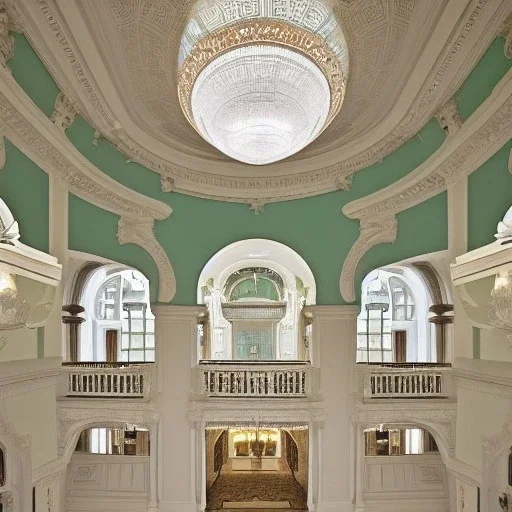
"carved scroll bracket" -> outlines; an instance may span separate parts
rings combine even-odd
[[[443,129],[447,136],[453,135],[461,128],[462,124],[462,120],[460,116],[456,102],[452,99],[451,99],[439,109],[435,116],[442,129]]]
[[[122,216],[119,221],[117,234],[118,242],[122,245],[131,243],[142,247],[153,259],[158,269],[159,275],[159,285],[158,300],[162,302],[169,302],[174,296],[176,289],[176,284],[174,271],[166,253],[156,238],[153,231],[153,220],[126,216]]]
[[[50,118],[53,123],[60,129],[65,132],[74,122],[77,111],[74,105],[64,93],[60,92],[57,97],[55,101],[54,110]]]
[[[360,222],[360,236],[350,250],[344,262],[340,277],[340,291],[343,299],[350,303],[356,301],[355,286],[355,278],[357,267],[363,256],[374,246],[384,243],[392,243],[396,240],[397,232],[397,222],[395,216],[390,216],[377,219],[363,218]]]
[[[504,51],[505,55],[508,59],[512,59],[512,13],[504,23],[502,28],[501,33],[505,39]]]

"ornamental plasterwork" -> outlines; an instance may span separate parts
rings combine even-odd
[[[505,55],[508,59],[512,59],[512,13],[507,19],[504,24],[501,33],[505,38],[505,42],[504,51]]]
[[[161,302],[167,302],[172,299],[176,291],[176,283],[174,271],[166,252],[159,243],[156,238],[153,231],[153,220],[141,219],[134,217],[122,216],[118,223],[117,239],[120,244],[124,245],[129,243],[138,245],[144,249],[152,258],[156,264],[159,272],[159,292],[158,297]]]
[[[7,61],[14,55],[14,38],[8,33],[11,28],[10,19],[5,6],[5,4],[2,0],[0,3],[0,64],[5,66]]]
[[[13,143],[40,167],[67,187],[70,192],[105,210],[121,215],[118,238],[121,244],[130,242],[142,246],[154,259],[160,274],[159,300],[166,302],[172,298],[175,288],[174,273],[165,252],[156,239],[153,232],[154,220],[163,220],[173,212],[168,205],[137,193],[108,177],[78,152],[65,136],[64,131],[58,133],[49,119],[30,101],[20,102],[19,98],[27,97],[9,72],[0,67],[0,132],[5,134]],[[137,236],[127,233],[123,226],[133,229]]]
[[[414,424],[426,427],[432,433],[436,435],[436,441],[440,441],[446,450],[444,455],[453,456],[455,448],[456,426],[456,404],[450,404],[446,407],[438,408],[434,406],[426,407],[424,403],[420,403],[421,407],[412,405],[409,407],[400,405],[400,407],[386,406],[388,408],[376,407],[373,409],[367,406],[352,415],[352,422],[364,428],[374,427],[381,424],[396,425],[409,425]]]
[[[395,216],[361,220],[360,227],[360,236],[351,248],[344,262],[340,276],[340,291],[343,298],[348,302],[354,302],[356,299],[355,286],[355,278],[357,267],[363,256],[374,246],[384,243],[392,243],[396,240],[397,234],[397,222]]]
[[[57,127],[63,131],[65,131],[71,126],[74,121],[76,114],[76,110],[74,105],[67,97],[62,91],[57,96],[55,101],[54,110],[50,118],[50,119]]]
[[[331,103],[329,113],[325,125],[329,125],[331,121],[339,112],[344,98],[346,85],[341,63],[321,38],[293,25],[280,21],[263,19],[256,21],[249,20],[226,28],[202,39],[194,48],[186,58],[181,69],[178,84],[178,98],[188,120],[192,126],[196,126],[191,107],[191,96],[194,84],[201,71],[222,53],[235,48],[255,44],[276,44],[288,47],[308,57],[316,63],[322,71],[329,84],[331,95]]]
[[[175,190],[201,196],[241,202],[264,197],[267,202],[300,197],[337,190],[335,176],[349,176],[358,170],[379,161],[417,132],[460,84],[471,67],[467,61],[468,55],[474,63],[499,30],[507,10],[507,1],[473,0],[453,29],[454,35],[440,52],[435,67],[424,70],[425,78],[421,90],[411,95],[413,103],[399,113],[392,107],[401,91],[407,91],[404,81],[409,73],[396,74],[389,70],[398,65],[403,70],[405,62],[417,62],[419,55],[404,61],[401,57],[405,47],[410,52],[425,45],[411,43],[412,34],[426,34],[425,20],[432,22],[431,31],[444,3],[403,0],[363,0],[359,2],[334,2],[334,12],[343,25],[353,61],[354,82],[350,82],[345,104],[339,116],[317,141],[304,151],[279,166],[269,166],[268,176],[246,176],[253,169],[225,159],[206,145],[188,124],[180,112],[175,96],[176,62],[163,49],[176,49],[190,10],[190,2],[162,0],[157,4],[124,0],[94,4],[94,9],[84,9],[78,4],[73,15],[77,20],[85,17],[93,28],[105,22],[110,23],[107,37],[111,39],[109,47],[100,49],[118,78],[118,93],[125,95],[130,112],[139,111],[137,129],[122,139],[118,137],[122,116],[113,114],[100,94],[101,86],[94,82],[94,75],[79,54],[65,22],[54,9],[54,0],[38,0],[41,11],[36,11],[28,0],[8,0],[10,8],[16,7],[24,23],[25,32],[46,60],[60,63],[50,68],[69,69],[69,75],[57,72],[55,77],[63,90],[74,90],[81,103],[84,116],[130,158],[172,178]],[[56,37],[63,53],[57,56],[48,51],[48,43],[33,38],[36,19],[49,27],[44,37]],[[368,126],[378,125],[375,115],[389,114],[396,120],[394,129],[368,131]],[[154,133],[154,139],[143,147],[137,142],[139,133]],[[192,156],[184,166],[181,157],[183,149]],[[118,48],[124,55],[112,57],[111,48]],[[133,25],[141,27],[134,38]],[[353,147],[361,148],[354,156]],[[385,71],[378,68],[385,63]]]
[[[357,265],[366,252],[371,248],[380,237],[384,239],[381,243],[387,242],[392,238],[391,221],[399,213],[423,202],[444,191],[452,184],[476,170],[507,142],[512,138],[512,71],[509,71],[482,106],[477,110],[451,138],[451,143],[443,145],[437,152],[414,171],[393,185],[361,199],[346,204],[343,208],[343,213],[350,218],[360,220],[360,235],[344,263],[340,278],[340,291],[345,300],[351,302],[355,300],[354,282]],[[380,235],[375,226],[384,222],[384,233]]]
[[[59,452],[69,461],[75,448],[78,437],[84,429],[96,426],[107,426],[118,427],[127,423],[150,427],[156,425],[159,421],[159,414],[150,404],[129,403],[125,402],[116,406],[109,405],[93,407],[75,407],[69,402],[57,404],[57,431]]]
[[[452,135],[458,131],[462,125],[462,121],[458,111],[457,104],[453,98],[450,100],[438,110],[435,116],[437,120],[441,127],[448,136]]]

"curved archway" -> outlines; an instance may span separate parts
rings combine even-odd
[[[233,243],[223,248],[210,258],[202,270],[198,280],[197,295],[198,304],[203,304],[203,288],[209,279],[213,278],[220,282],[224,281],[232,273],[239,268],[260,266],[269,268],[289,278],[289,274],[297,277],[303,281],[305,287],[309,289],[306,299],[306,305],[316,304],[316,282],[312,271],[304,259],[295,251],[282,243],[266,239],[248,239]]]
[[[250,239],[234,243],[220,250],[207,262],[200,275],[197,288],[197,302],[206,305],[209,312],[208,335],[202,346],[202,359],[233,360],[304,360],[309,358],[308,348],[303,335],[303,306],[316,303],[316,283],[310,268],[300,255],[285,245],[271,240],[259,239]]]

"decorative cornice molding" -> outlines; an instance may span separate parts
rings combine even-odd
[[[165,252],[156,239],[152,230],[154,220],[166,219],[173,211],[169,206],[159,201],[149,198],[130,189],[113,180],[82,156],[65,136],[63,123],[57,128],[37,107],[28,97],[5,68],[0,68],[0,131],[5,135],[38,166],[52,176],[57,177],[70,192],[103,209],[120,215],[120,243],[134,243],[143,247],[154,259],[160,273],[160,283],[162,287],[159,291],[160,300],[171,300],[175,290],[174,272]],[[129,229],[134,229],[134,234],[130,235]]]
[[[453,31],[453,36],[447,43],[422,88],[406,109],[394,113],[395,128],[379,135],[380,140],[358,153],[326,167],[297,174],[262,177],[252,177],[217,175],[182,166],[161,157],[141,146],[131,136],[118,134],[119,124],[98,91],[88,69],[66,35],[66,30],[57,13],[53,11],[53,3],[47,0],[38,0],[41,11],[56,39],[67,62],[59,63],[59,68],[69,68],[71,79],[63,72],[55,73],[55,65],[45,43],[38,39],[33,23],[36,18],[27,14],[28,7],[17,4],[15,0],[7,0],[10,10],[16,11],[18,18],[25,19],[27,35],[63,90],[73,89],[72,81],[81,86],[74,94],[82,99],[82,114],[114,144],[131,159],[173,180],[172,190],[209,198],[238,202],[265,198],[266,203],[325,193],[336,190],[347,186],[343,181],[359,170],[380,161],[414,135],[430,118],[441,101],[456,90],[466,76],[468,71],[499,30],[502,16],[506,13],[506,2],[491,3],[487,0],[473,0],[460,17]],[[475,37],[473,32],[476,25],[481,37]],[[303,162],[304,166],[312,167],[309,159]],[[83,105],[87,104],[89,115]],[[455,69],[454,62],[460,64]]]
[[[505,56],[509,59],[512,59],[512,14],[508,16],[508,17],[504,23],[502,28],[501,33],[505,39],[504,52]]]
[[[452,136],[459,130],[462,125],[462,121],[459,113],[457,105],[453,98],[449,101],[438,110],[435,116],[441,127],[448,136]]]
[[[11,26],[11,20],[6,8],[4,1],[0,1],[0,64],[5,67],[8,60],[12,58],[14,54],[14,47],[15,49],[14,39],[9,33]]]
[[[427,200],[442,192],[463,176],[467,176],[477,169],[510,140],[512,136],[512,70],[510,70],[495,88],[489,97],[463,125],[454,135],[448,138],[439,150],[415,170],[397,182],[373,194],[347,204],[343,208],[343,213],[351,219],[359,219],[361,226],[360,237],[349,253],[344,263],[340,278],[340,290],[344,300],[355,301],[354,284],[355,271],[360,260],[370,248],[380,243],[394,241],[396,236],[395,215]]]
[[[60,129],[64,132],[73,124],[77,112],[74,105],[67,97],[62,91],[57,96],[55,101],[54,110],[50,118],[51,121]]]
[[[373,219],[361,218],[360,227],[360,236],[351,248],[344,262],[340,276],[340,291],[343,298],[348,302],[353,302],[356,300],[355,285],[355,277],[358,265],[364,255],[374,246],[384,243],[392,243],[396,240],[397,232],[397,221],[394,215],[389,217],[384,217]]]
[[[144,219],[128,216],[123,216],[119,219],[118,226],[117,238],[120,245],[131,244],[139,245],[152,257],[158,269],[159,277],[158,299],[162,302],[168,302],[173,298],[176,291],[176,282],[173,268],[165,251],[155,237],[153,230],[153,220],[149,219]]]
[[[230,424],[250,423],[271,424],[303,424],[324,422],[326,418],[326,412],[323,404],[316,402],[309,403],[301,401],[300,405],[296,403],[292,403],[288,400],[272,400],[268,401],[258,400],[254,402],[243,399],[238,400],[232,399],[225,401],[218,399],[214,403],[202,401],[193,401],[189,402],[188,418],[191,423],[207,423]]]
[[[170,207],[162,202],[144,196],[122,185],[106,175],[80,154],[67,138],[39,109],[29,98],[6,69],[0,67],[0,131],[38,166],[50,175],[59,178],[63,186],[67,187],[70,192],[101,208],[119,215],[128,215],[155,220],[167,219],[171,212]]]

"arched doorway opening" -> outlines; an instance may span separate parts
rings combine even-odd
[[[209,260],[203,269],[198,280],[197,299],[199,304],[205,304],[208,310],[207,335],[201,333],[198,352],[200,360],[306,361],[310,359],[309,347],[304,341],[305,318],[303,310],[304,306],[316,303],[316,284],[310,268],[300,255],[287,246],[271,240],[259,239],[250,239],[234,243],[222,249]]]
[[[225,427],[208,427],[205,431],[206,463],[206,509],[211,511],[243,509],[308,510],[309,446],[309,429],[305,426],[292,427],[241,425]]]

